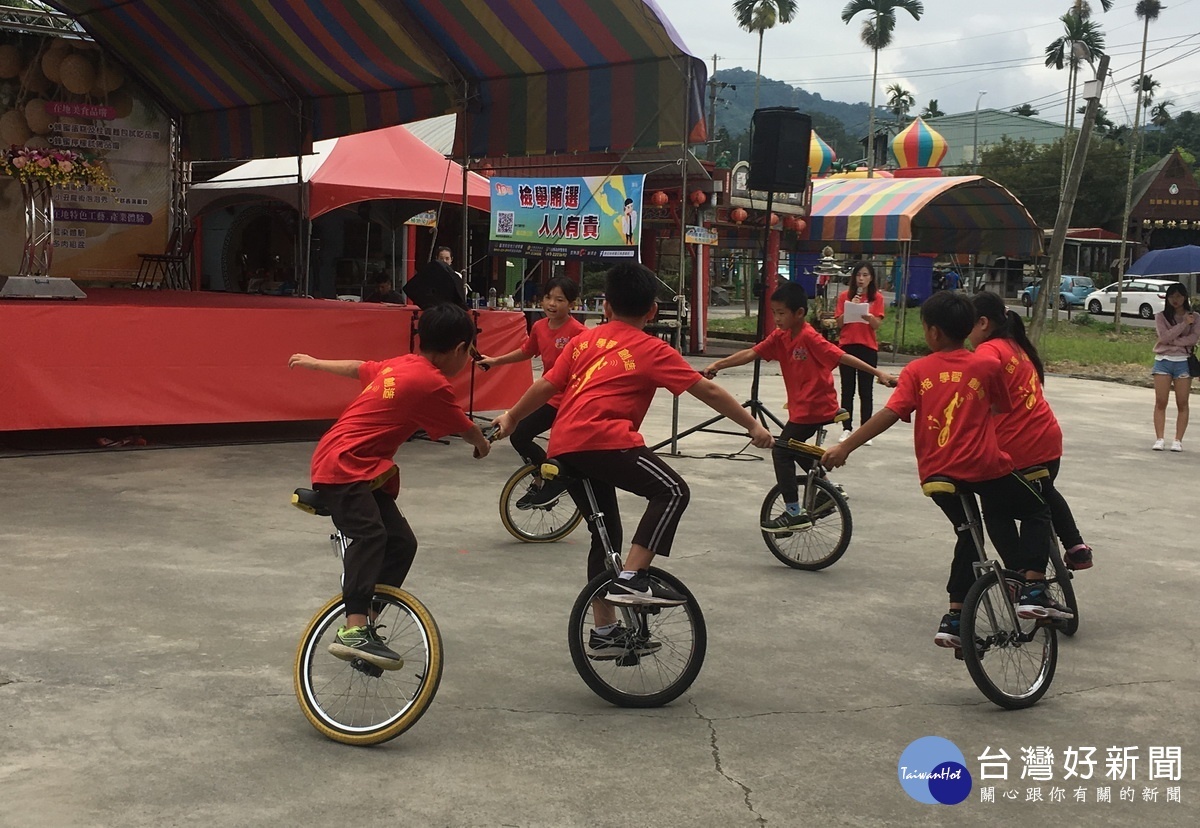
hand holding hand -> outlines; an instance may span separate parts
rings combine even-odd
[[[485,440],[482,444],[474,446],[473,457],[476,459],[481,459],[485,457],[490,453],[491,445],[491,440]]]
[[[700,372],[703,377],[707,379],[712,380],[716,377],[718,373],[718,369],[717,369],[711,365]]]
[[[492,442],[509,436],[515,427],[515,425],[510,414],[506,411],[494,419],[490,425],[496,430],[489,438]]]
[[[893,388],[898,385],[898,378],[894,375],[884,372],[880,372],[880,375],[876,377],[878,383],[887,387]]]

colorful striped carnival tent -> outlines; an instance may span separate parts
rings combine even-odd
[[[704,63],[690,55],[653,0],[338,0],[207,0],[201,3],[166,0],[50,0],[50,4],[70,16],[145,86],[179,126],[182,154],[192,160],[295,156],[310,152],[313,142],[457,111],[456,158],[657,147],[704,139],[703,94],[706,78]]]

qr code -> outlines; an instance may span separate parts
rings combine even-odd
[[[514,234],[515,214],[513,211],[497,211],[496,216],[496,227],[495,234],[498,236],[510,236]]]

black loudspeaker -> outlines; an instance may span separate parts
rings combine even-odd
[[[752,141],[750,153],[750,166],[747,189],[768,192],[799,193],[807,189],[809,181],[808,165],[812,127],[811,117],[790,107],[775,107],[756,109],[752,118]]]

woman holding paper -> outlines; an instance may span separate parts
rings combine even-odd
[[[878,344],[875,332],[882,323],[885,311],[884,297],[877,287],[873,266],[867,262],[860,262],[852,271],[849,289],[840,293],[836,306],[836,319],[840,327],[840,348],[874,367],[878,365]],[[843,422],[844,431],[839,441],[845,440],[852,430],[853,406],[856,384],[860,403],[860,422],[866,422],[873,414],[872,384],[874,379],[872,374],[843,365],[839,368],[841,375],[841,407],[851,413],[851,417]]]

